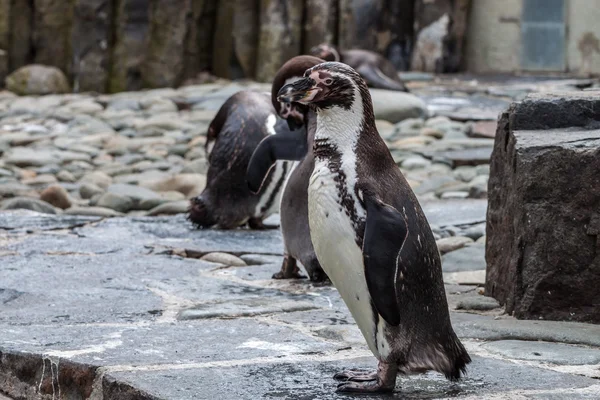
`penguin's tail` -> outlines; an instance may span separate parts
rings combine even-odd
[[[213,214],[208,206],[206,199],[201,195],[191,199],[190,204],[188,208],[188,213],[187,218],[196,228],[200,229],[209,228],[215,225],[217,222],[213,216]]]
[[[449,362],[443,372],[446,378],[452,381],[458,381],[462,375],[465,375],[467,371],[467,366],[472,360],[464,347],[454,332],[453,332],[448,344],[445,346]]]

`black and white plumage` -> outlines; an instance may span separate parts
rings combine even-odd
[[[290,132],[286,121],[278,117],[272,105],[269,94],[251,91],[241,91],[232,95],[221,107],[209,125],[205,147],[209,163],[206,187],[200,195],[191,199],[187,217],[197,228],[210,228],[233,229],[246,224],[253,229],[272,228],[263,223],[264,219],[278,211],[281,193],[286,179],[291,168],[291,161],[278,161],[267,175],[263,186],[258,193],[252,193],[249,189],[244,176],[252,154],[262,139],[279,133],[284,135]]]
[[[300,262],[313,282],[326,282],[327,278],[315,254],[311,239],[308,223],[308,200],[307,191],[309,179],[314,167],[314,158],[312,149],[316,125],[316,114],[303,104],[278,102],[277,95],[283,85],[299,80],[307,69],[324,61],[312,56],[297,56],[287,61],[276,74],[272,87],[272,102],[280,117],[284,118],[292,131],[279,133],[263,139],[254,152],[248,166],[247,178],[250,189],[255,192],[259,190],[268,172],[278,160],[283,159],[295,161],[287,180],[281,197],[280,210],[281,229],[284,247],[284,258],[280,271],[273,275],[273,279],[303,278],[296,261]]]
[[[282,87],[277,98],[281,101],[291,101],[309,105],[317,113],[317,126],[313,148],[315,164],[308,186],[308,204],[310,233],[318,260],[344,300],[373,353],[380,362],[377,373],[364,374],[348,371],[335,376],[346,381],[338,386],[340,391],[389,391],[394,389],[397,372],[410,373],[432,370],[440,372],[452,380],[458,379],[471,359],[451,327],[443,282],[440,258],[432,232],[416,197],[395,163],[385,143],[377,132],[370,94],[364,81],[356,71],[342,63],[326,62],[307,70],[303,79]]]

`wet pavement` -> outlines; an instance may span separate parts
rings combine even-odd
[[[301,399],[333,399],[349,397],[335,394],[334,372],[347,368],[375,368],[376,363],[335,288],[302,280],[278,281],[270,279],[281,263],[281,238],[278,230],[222,232],[193,230],[182,216],[98,219],[83,217],[45,215],[27,211],[0,212],[0,273],[2,280],[0,291],[0,389],[12,398],[239,399],[274,398]],[[453,384],[437,373],[398,378],[396,391],[385,398],[422,399],[550,399],[554,398],[591,399],[600,396],[600,326],[550,321],[518,321],[506,315],[494,300],[483,296],[476,276],[471,283],[464,274],[478,274],[485,265],[481,245],[462,248],[471,263],[447,260],[447,256],[461,257],[459,249],[446,255],[443,269],[453,326],[473,358],[466,379]],[[485,207],[456,208],[451,202],[424,202],[425,213],[434,226],[451,217],[454,226],[479,224],[484,217]],[[215,251],[229,253],[230,260],[245,260],[236,267],[200,260]]]

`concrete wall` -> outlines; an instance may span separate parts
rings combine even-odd
[[[596,75],[600,74],[600,0],[569,0],[567,7],[568,28],[567,61],[568,71],[584,75],[592,74]]]
[[[481,73],[496,72],[514,72],[519,70],[520,58],[520,22],[522,7],[522,0],[473,0],[469,19],[469,26],[467,32],[467,50],[466,55],[468,71]]]
[[[467,70],[471,72],[482,73],[505,72],[509,73],[521,71],[520,61],[521,49],[521,26],[522,0],[474,0],[470,11],[467,35],[466,54],[466,62]],[[567,28],[566,71],[579,75],[600,75],[600,0],[567,0],[567,13],[566,18]]]

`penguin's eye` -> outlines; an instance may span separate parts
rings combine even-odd
[[[329,78],[325,79],[324,83],[327,85],[331,85],[333,83],[333,79]]]

